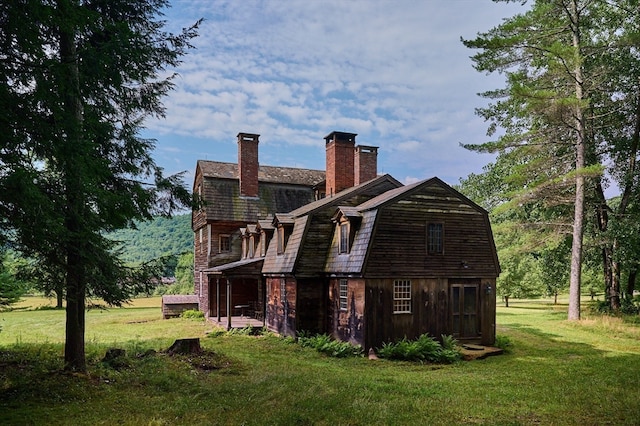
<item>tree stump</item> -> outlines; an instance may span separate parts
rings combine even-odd
[[[118,359],[123,357],[126,355],[126,351],[124,349],[116,348],[111,348],[106,351],[105,355],[102,360],[102,362],[106,362],[109,363],[113,362]]]
[[[175,340],[173,344],[167,350],[168,355],[180,354],[197,354],[202,352],[202,349],[200,345],[200,338],[188,338],[186,339],[179,339]]]

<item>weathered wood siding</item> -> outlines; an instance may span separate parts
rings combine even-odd
[[[413,192],[403,199],[380,208],[374,232],[374,239],[366,266],[366,276],[371,278],[396,276],[411,277],[498,277],[499,268],[490,226],[486,212],[479,210],[439,185],[432,185]],[[428,223],[442,223],[444,227],[444,254],[427,254],[427,227]]]
[[[162,311],[164,319],[175,317],[179,317],[185,310],[198,310],[199,306],[197,297],[193,295],[164,295],[162,298]]]
[[[267,295],[266,308],[266,325],[268,329],[284,336],[296,336],[296,280],[292,277],[266,277],[266,284]],[[285,295],[281,291],[281,279],[285,279]]]
[[[479,292],[479,323],[480,335],[466,340],[487,345],[493,344],[495,340],[495,291],[487,295],[486,288],[487,283],[495,290],[495,280],[488,278],[483,280],[478,278],[440,278],[420,279],[412,278],[412,313],[393,314],[393,279],[383,279],[367,280],[365,295],[366,312],[365,321],[365,337],[363,345],[367,349],[372,347],[379,348],[383,343],[397,341],[403,338],[414,339],[426,333],[433,337],[438,339],[443,335],[453,335],[451,315],[450,285],[455,284],[474,284],[478,286]]]
[[[347,279],[347,311],[340,310],[339,284],[340,278],[331,278],[329,288],[329,331],[334,338],[356,345],[365,346],[365,280],[360,278],[355,278]]]

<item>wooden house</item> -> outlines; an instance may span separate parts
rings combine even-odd
[[[258,161],[259,134],[241,133],[237,134],[238,152],[238,164],[201,160],[197,161],[193,189],[204,201],[203,208],[192,213],[192,228],[194,232],[194,292],[198,299],[200,309],[210,318],[228,317],[230,326],[230,316],[247,311],[264,313],[265,303],[264,281],[261,274],[262,260],[265,256],[268,243],[276,230],[271,223],[275,213],[291,211],[323,198],[327,192],[334,193],[376,176],[377,170],[377,147],[355,146],[355,133],[333,132],[325,137],[327,161],[327,171],[260,165]]]
[[[377,176],[377,148],[355,146],[355,133],[333,132],[326,137],[327,168],[324,182],[305,187],[309,202],[298,192],[289,187],[293,200],[268,201],[267,194],[248,196],[242,189],[242,173],[238,170],[240,184],[233,173],[225,179],[220,172],[206,171],[206,162],[199,162],[194,187],[208,203],[201,212],[194,212],[193,221],[196,234],[196,266],[202,260],[195,273],[206,278],[195,282],[201,308],[209,318],[227,317],[227,328],[232,326],[231,316],[249,316],[261,320],[266,327],[283,335],[295,336],[298,332],[329,333],[337,339],[361,345],[366,349],[379,347],[384,343],[427,333],[432,336],[451,335],[464,342],[491,345],[495,340],[495,285],[500,269],[487,212],[436,177],[405,186],[389,175]],[[255,135],[240,134],[239,144]],[[197,231],[204,229],[204,243]],[[223,243],[225,235],[230,243]]]
[[[462,341],[492,345],[495,339],[495,282],[500,270],[487,212],[437,178],[402,187],[393,177],[386,175],[379,178],[290,212],[282,225],[276,218],[274,225],[283,230],[286,242],[284,249],[272,242],[265,258],[262,272],[266,281],[267,312],[266,323],[269,328],[282,334],[291,335],[301,331],[330,333],[337,339],[361,345],[367,349],[380,347],[384,343],[427,333],[438,338],[443,334],[452,335]]]

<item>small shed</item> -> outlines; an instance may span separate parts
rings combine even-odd
[[[179,317],[185,310],[198,310],[199,306],[198,297],[195,295],[164,295],[162,298],[162,307],[163,319],[167,319],[173,317]]]

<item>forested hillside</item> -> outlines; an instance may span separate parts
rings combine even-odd
[[[176,255],[193,250],[193,233],[191,229],[191,214],[185,214],[171,218],[157,217],[153,221],[143,222],[137,222],[137,230],[126,229],[113,232],[107,235],[111,239],[122,242],[122,259],[129,263],[139,263],[169,255]]]

